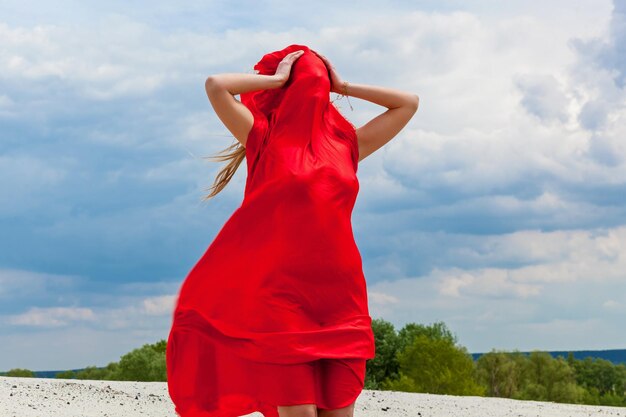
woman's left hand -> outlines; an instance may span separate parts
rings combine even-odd
[[[331,92],[339,94],[343,94],[343,81],[337,72],[332,64],[327,58],[315,51],[311,50],[313,52],[323,61],[326,66],[328,70],[331,83]]]

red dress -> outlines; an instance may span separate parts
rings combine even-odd
[[[235,417],[259,411],[266,417],[278,417],[277,405],[314,404],[323,409],[342,408],[354,402],[363,389],[366,361],[376,355],[361,257],[353,236],[351,216],[359,188],[357,176],[358,148],[354,126],[344,118],[329,100],[330,80],[324,62],[304,45],[291,45],[282,50],[266,54],[254,68],[261,74],[274,74],[278,63],[290,52],[301,49],[306,52],[293,64],[289,80],[283,87],[241,94],[241,100],[254,114],[254,124],[246,143],[247,180],[242,204],[229,218],[181,286],[168,339],[166,356],[169,395],[181,417]]]

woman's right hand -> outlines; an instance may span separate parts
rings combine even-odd
[[[303,50],[299,50],[290,53],[285,56],[282,61],[278,64],[276,72],[274,75],[274,77],[281,81],[281,86],[286,83],[289,78],[291,70],[293,64],[304,52]]]

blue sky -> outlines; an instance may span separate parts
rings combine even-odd
[[[329,57],[345,80],[408,90],[420,96],[420,110],[396,139],[359,164],[360,193],[353,214],[354,234],[362,254],[372,318],[384,317],[399,328],[406,323],[444,321],[472,353],[496,349],[547,350],[626,348],[626,144],[626,4],[616,1],[484,1],[401,1],[306,5],[283,1],[251,2],[191,1],[179,6],[169,2],[0,2],[0,347],[0,371],[18,367],[40,370],[103,366],[134,348],[167,338],[175,295],[188,272],[244,197],[245,162],[225,190],[208,203],[200,200],[222,166],[203,158],[229,146],[234,140],[213,112],[204,92],[204,79],[213,72],[249,72],[262,55],[294,43],[305,44]],[[338,101],[343,113],[356,125],[362,125],[385,109],[353,98],[351,112],[345,100]]]

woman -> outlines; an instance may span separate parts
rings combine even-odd
[[[210,198],[222,189],[245,157],[248,166],[243,202],[226,223],[184,281],[179,294],[167,346],[168,389],[178,414],[184,417],[205,416],[234,417],[260,411],[267,417],[310,417],[353,416],[354,404],[364,385],[366,361],[376,356],[361,259],[352,231],[351,215],[359,187],[356,175],[359,162],[391,140],[416,113],[420,101],[416,95],[394,89],[344,82],[328,59],[304,45],[293,45],[265,55],[255,66],[257,74],[219,74],[208,77],[205,89],[215,112],[241,145],[228,158],[233,160],[218,176]],[[365,99],[389,109],[357,129],[328,101],[330,92]],[[241,94],[241,103],[234,98]]]

